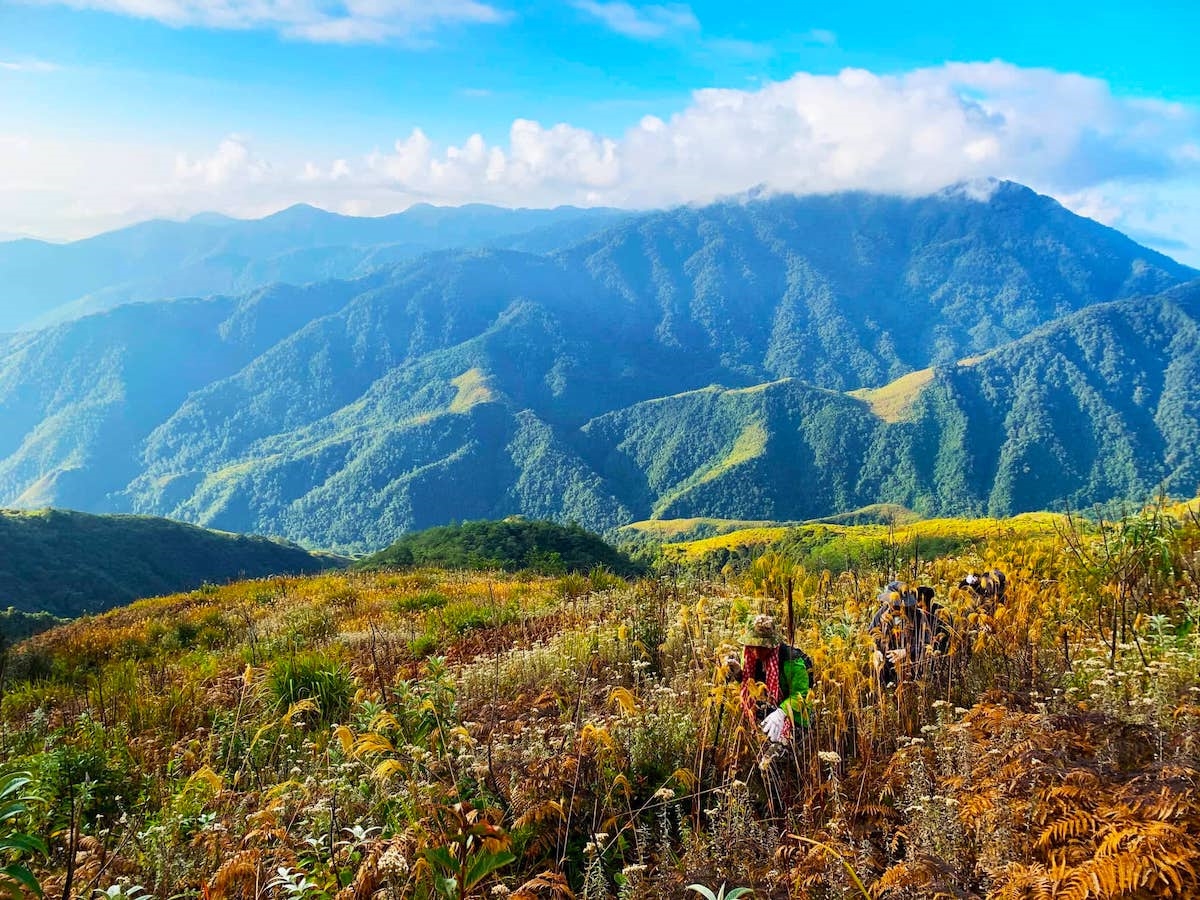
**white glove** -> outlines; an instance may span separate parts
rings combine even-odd
[[[884,664],[884,656],[882,652],[878,650],[874,650],[872,657],[872,666],[877,671],[883,668]]]
[[[894,665],[898,665],[904,661],[907,657],[907,648],[900,648],[894,650],[888,651],[887,657]]]
[[[760,727],[764,734],[774,743],[784,743],[784,733],[788,723],[787,714],[781,709],[776,709],[765,718]]]

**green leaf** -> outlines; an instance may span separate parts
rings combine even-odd
[[[502,851],[491,853],[481,851],[469,860],[465,880],[464,891],[468,892],[495,871],[515,861],[516,856],[509,851]]]
[[[426,859],[443,873],[451,873],[456,872],[458,868],[458,864],[448,848],[445,847],[429,848],[425,852]]]
[[[0,869],[0,888],[7,890],[16,900],[21,900],[23,894],[19,891],[22,887],[40,898],[43,894],[40,885],[35,877],[25,866],[17,864],[11,864]]]
[[[687,890],[693,891],[699,894],[707,900],[718,900],[716,895],[709,887],[696,883],[687,886]]]
[[[15,851],[28,854],[40,854],[44,855],[48,852],[45,843],[39,838],[33,835],[19,833],[0,838],[0,852]]]

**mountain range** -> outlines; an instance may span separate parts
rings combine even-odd
[[[1199,283],[1195,272],[1018,184],[996,183],[986,197],[959,188],[916,199],[865,194],[747,199],[648,213],[550,211],[563,219],[483,237],[445,210],[440,234],[463,245],[372,268],[361,277],[264,286],[240,295],[126,304],[0,341],[0,504],[165,515],[217,528],[282,535],[308,545],[358,551],[383,547],[405,531],[455,521],[519,514],[569,520],[600,530],[647,518],[809,519],[880,502],[899,503],[926,514],[1010,513],[1143,497],[1160,486],[1191,497],[1200,481]],[[205,218],[180,229],[228,227]]]
[[[344,216],[301,204],[257,220],[240,220],[212,213],[195,216],[186,222],[153,220],[65,245],[27,239],[0,243],[0,278],[6,302],[0,309],[0,332],[38,327],[68,320],[130,302],[219,293],[243,293],[277,282],[297,284],[364,275],[437,249],[495,246],[540,253],[559,248],[629,215],[609,208],[505,209],[479,204],[449,209],[420,204],[393,215],[371,218]]]

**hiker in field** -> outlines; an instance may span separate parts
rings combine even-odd
[[[996,607],[1004,604],[1007,580],[1003,572],[995,569],[982,573],[970,573],[962,579],[958,585],[959,590],[968,590],[974,595],[976,609],[990,614],[994,613]]]
[[[750,721],[756,723],[772,744],[786,745],[790,742],[796,728],[807,725],[806,697],[810,689],[811,659],[802,651],[784,642],[777,620],[771,615],[759,614],[750,621],[742,640],[744,646],[740,668],[741,701],[744,712]]]
[[[868,627],[875,643],[872,664],[883,686],[896,685],[905,681],[927,679],[936,663],[949,651],[950,624],[931,587],[923,586],[914,588],[898,581],[891,581],[878,596],[879,606]]]

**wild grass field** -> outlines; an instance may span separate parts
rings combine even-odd
[[[1200,519],[1182,506],[1090,526],[1063,518],[941,526],[956,550],[910,556],[896,535],[838,525],[842,537],[890,543],[892,556],[880,564],[864,553],[847,566],[804,567],[795,541],[730,558],[718,574],[680,554],[661,559],[655,577],[627,582],[602,570],[567,576],[423,571],[356,572],[251,581],[143,602],[44,633],[7,652],[0,677],[0,772],[27,773],[0,805],[0,884],[35,875],[46,897],[274,898],[689,897],[688,885],[775,898],[1142,898],[1200,896]],[[793,594],[795,642],[815,660],[808,721],[781,759],[764,754],[764,738],[744,714],[727,665],[748,617],[765,610],[784,618],[787,593]],[[875,676],[868,625],[881,586],[894,576],[932,586],[953,617],[953,641],[930,677],[885,688]],[[994,568],[1009,576],[1005,602],[990,611],[957,585],[964,573]]]

